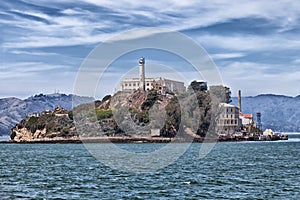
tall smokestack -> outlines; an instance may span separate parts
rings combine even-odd
[[[238,107],[240,114],[242,112],[241,103],[241,90],[238,90]]]
[[[140,58],[139,63],[139,69],[140,81],[139,86],[141,90],[145,91],[145,58],[141,57],[143,58]]]

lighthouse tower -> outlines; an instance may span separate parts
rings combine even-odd
[[[143,56],[141,59],[140,57],[139,64],[139,74],[140,78],[139,82],[139,86],[142,91],[145,91],[145,59]]]

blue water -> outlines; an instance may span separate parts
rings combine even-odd
[[[189,150],[179,160],[167,167],[154,172],[141,174],[133,174],[111,169],[92,157],[82,144],[0,144],[0,199],[300,199],[300,138],[294,137],[287,141],[267,142],[218,143],[212,151],[203,159],[198,159],[200,144],[193,144]],[[128,149],[153,149],[153,145],[158,148],[163,144],[121,144]]]

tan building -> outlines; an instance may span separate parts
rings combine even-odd
[[[167,79],[161,77],[159,78],[145,78],[145,90],[148,90],[155,89],[161,92],[162,93],[168,92],[181,93],[186,91],[186,89],[183,82],[176,81]],[[128,92],[136,90],[140,88],[140,79],[138,78],[125,78],[121,83],[121,90],[124,91],[128,91]]]
[[[121,85],[121,90],[130,92],[136,90],[140,89],[145,91],[148,90],[155,89],[162,93],[171,92],[177,93],[181,93],[186,91],[186,87],[185,87],[183,82],[167,79],[161,77],[155,78],[145,78],[145,60],[146,59],[142,58],[139,61],[139,78],[126,78],[122,80]]]
[[[219,133],[222,134],[226,134],[226,135],[234,133],[237,130],[241,128],[241,120],[239,117],[239,108],[229,104],[223,103],[221,103],[220,106],[221,111],[220,116],[218,120]]]

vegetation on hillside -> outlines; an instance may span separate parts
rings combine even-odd
[[[85,136],[111,136],[129,134],[150,134],[151,129],[159,129],[161,137],[175,137],[179,129],[189,128],[198,135],[203,137],[207,132],[212,121],[212,110],[215,99],[219,102],[230,102],[230,89],[219,85],[208,91],[204,88],[197,88],[195,85],[189,88],[189,92],[180,95],[170,94],[160,94],[155,90],[146,91],[146,92],[137,91],[129,96],[121,96],[125,95],[119,92],[113,96],[109,95],[105,96],[102,100],[98,100],[94,102],[79,105],[71,111],[67,111],[62,109],[54,110],[53,112],[45,113],[38,117],[34,116],[29,117],[19,123],[16,128],[19,129],[25,128],[33,134],[44,129],[46,130],[46,137],[53,137],[57,136],[66,137],[76,136],[74,120],[75,120],[77,129]],[[117,105],[111,101],[116,98]],[[17,133],[12,133],[13,138]]]

